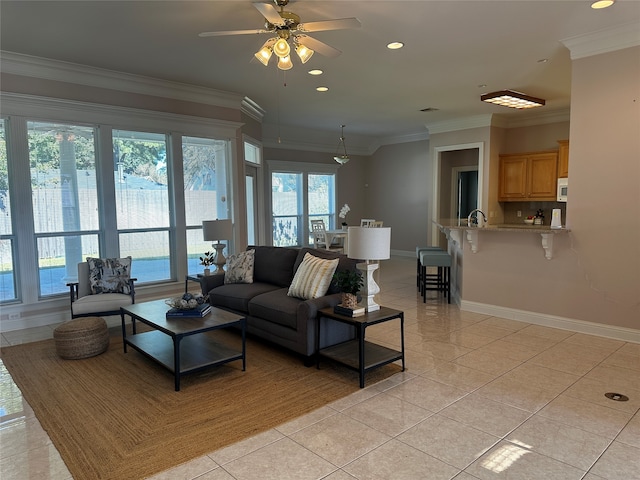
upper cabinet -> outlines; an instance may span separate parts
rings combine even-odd
[[[568,177],[569,149],[569,140],[558,140],[559,147],[558,156],[558,178],[563,178]]]
[[[500,155],[499,172],[499,201],[525,201],[529,200],[542,201],[556,201],[558,170],[558,152],[543,152]]]

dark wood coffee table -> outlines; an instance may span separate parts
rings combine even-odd
[[[316,344],[317,368],[319,368],[320,358],[322,356],[329,358],[359,372],[360,389],[365,386],[365,373],[371,370],[396,361],[401,360],[403,372],[405,368],[404,325],[404,312],[381,306],[377,311],[368,312],[363,315],[355,317],[346,316],[335,313],[332,307],[319,310],[317,326]],[[365,341],[366,327],[389,321],[394,319],[400,319],[401,350],[399,351],[377,344]],[[320,349],[321,317],[351,325],[356,328],[356,339]]]
[[[182,375],[200,370],[211,366],[224,364],[236,360],[242,360],[242,371],[246,370],[246,319],[241,316],[213,307],[211,313],[202,318],[187,318],[181,317],[166,319],[166,313],[169,309],[164,300],[158,300],[134,304],[121,309],[122,330],[124,351],[130,346],[174,373],[176,391],[180,391],[180,379]],[[205,333],[231,327],[239,327],[241,331],[241,349],[234,348],[213,335]],[[137,320],[153,328],[153,330],[137,334],[136,324]],[[132,320],[132,335],[127,336],[125,321],[127,314]]]

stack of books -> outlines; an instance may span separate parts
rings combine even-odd
[[[205,316],[211,312],[211,306],[205,303],[199,305],[194,309],[185,310],[183,309],[172,308],[166,312],[166,318],[201,318]]]
[[[334,313],[346,316],[353,317],[357,316],[364,315],[366,311],[364,307],[359,307],[354,309],[345,307],[340,304],[334,307]]]

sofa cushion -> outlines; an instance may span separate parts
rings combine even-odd
[[[230,255],[227,260],[227,270],[225,274],[224,281],[225,284],[240,283],[253,283],[254,260],[255,256],[255,250],[248,250],[234,255]]]
[[[339,262],[339,258],[331,259],[323,259],[313,255],[310,253],[306,253],[302,262],[297,269],[292,282],[288,291],[289,296],[305,299],[319,298],[325,295],[333,278],[333,275]]]
[[[220,307],[246,313],[249,312],[249,303],[252,298],[261,294],[280,288],[271,284],[255,282],[251,284],[226,284],[213,289],[209,293],[209,303],[213,306]]]
[[[279,324],[294,329],[298,329],[297,320],[297,310],[302,300],[287,295],[289,289],[285,288],[281,288],[270,292],[255,296],[249,303],[249,314],[253,317],[257,317],[264,321]]]
[[[309,253],[320,258],[331,259],[338,258],[339,262],[335,272],[347,270],[355,270],[357,262],[356,260],[348,258],[346,255],[326,250],[309,248],[305,247],[298,252],[298,256],[294,265],[294,271],[296,271],[303,260],[305,254]],[[336,285],[335,281],[332,281],[326,293],[329,294],[340,293],[340,289]]]
[[[249,246],[246,250],[255,249],[254,270],[254,282],[260,282],[269,283],[281,287],[287,287],[290,285],[294,275],[294,265],[298,253],[297,249],[281,247],[265,246]]]

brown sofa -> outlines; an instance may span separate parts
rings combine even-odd
[[[249,246],[246,250],[255,249],[253,283],[224,284],[224,275],[214,275],[203,277],[201,282],[203,294],[208,295],[211,305],[243,315],[247,320],[247,332],[304,356],[306,364],[310,364],[316,349],[317,319],[318,310],[327,307],[332,307],[340,303],[341,296],[333,281],[324,297],[307,300],[288,296],[288,289],[306,252],[321,258],[329,259],[340,258],[336,271],[351,269],[355,270],[356,261],[344,255],[320,249],[261,246]],[[320,343],[321,348],[353,339],[355,335],[353,328],[339,322],[323,320]]]

